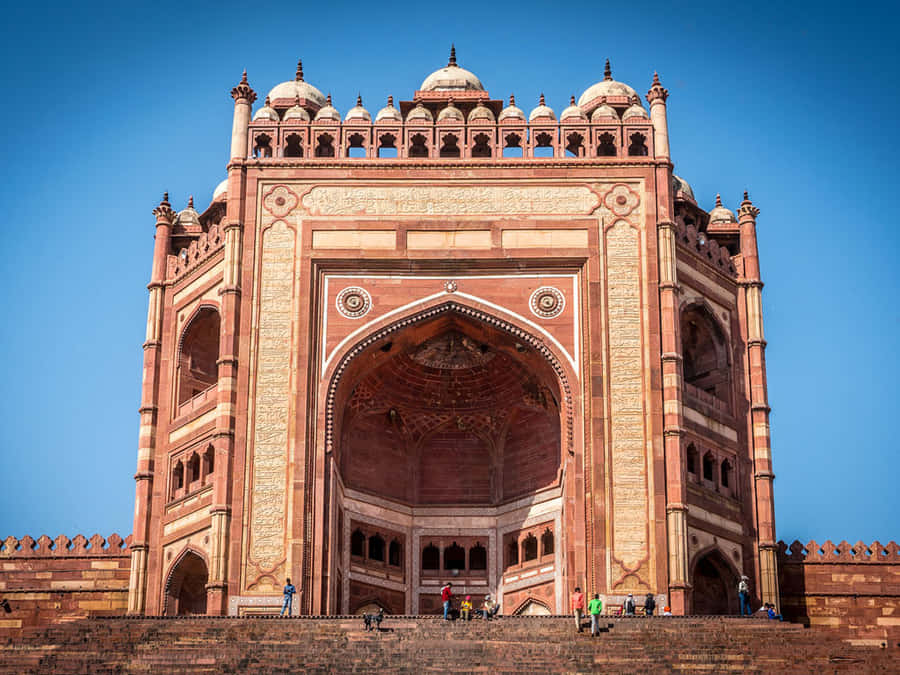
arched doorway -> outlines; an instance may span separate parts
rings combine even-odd
[[[187,615],[206,614],[207,608],[207,594],[206,585],[208,581],[208,574],[207,565],[201,557],[192,551],[187,551],[177,562],[170,573],[167,585],[165,615]]]
[[[693,593],[693,614],[702,615],[725,615],[738,613],[737,587],[738,583],[738,576],[722,554],[718,550],[714,549],[697,559],[692,577]]]
[[[543,343],[520,329],[461,305],[450,303],[388,327],[357,344],[337,366],[328,396],[327,425],[328,470],[334,474],[336,523],[344,523],[336,543],[335,578],[344,578],[344,594],[332,589],[331,598],[343,597],[344,611],[357,607],[367,594],[376,594],[376,578],[388,578],[384,589],[398,592],[390,601],[418,614],[440,611],[439,585],[452,577],[456,594],[498,592],[504,571],[504,546],[527,530],[542,533],[560,532],[565,452],[571,442],[571,396],[559,364]],[[563,555],[555,569],[555,548],[545,546],[540,553],[517,562],[518,567],[537,567],[564,576]],[[400,561],[360,545],[363,536],[397,543]],[[541,502],[541,522],[535,522],[529,507]]]

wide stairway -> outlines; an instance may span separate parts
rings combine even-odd
[[[636,673],[640,672],[705,673],[900,673],[900,650],[895,646],[887,649],[852,647],[826,631],[758,619],[706,617],[608,618],[601,624],[609,629],[597,638],[575,633],[572,619],[557,617],[508,617],[493,621],[446,622],[434,617],[386,617],[380,631],[366,632],[359,617],[309,618],[112,618],[84,620],[28,632],[14,639],[0,639],[0,673],[92,673],[326,673],[337,672],[378,673]]]

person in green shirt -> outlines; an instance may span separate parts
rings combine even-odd
[[[588,609],[591,619],[591,633],[592,637],[597,637],[600,632],[599,620],[602,609],[602,603],[599,598],[599,594],[595,593],[588,604]]]

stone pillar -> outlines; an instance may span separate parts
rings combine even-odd
[[[255,92],[251,89],[247,80],[246,69],[239,84],[231,90],[231,94],[235,102],[230,157],[232,159],[243,159],[247,157],[248,149],[248,127],[251,117],[251,106],[257,97]]]
[[[169,203],[167,192],[158,207],[152,211],[156,217],[156,230],[153,263],[149,288],[149,305],[145,341],[143,345],[144,355],[140,417],[139,448],[136,475],[135,516],[132,543],[130,548],[132,553],[129,587],[128,614],[140,614],[144,612],[146,601],[146,577],[153,488],[158,406],[158,386],[163,314],[164,284],[171,229],[176,214]]]
[[[751,433],[756,501],[756,519],[759,554],[759,570],[758,587],[762,601],[779,605],[779,596],[775,545],[775,533],[773,487],[774,474],[772,468],[766,374],[761,294],[763,285],[760,274],[756,232],[756,219],[760,210],[754,206],[745,191],[738,213],[740,232],[740,246],[743,263],[743,272],[741,283],[744,293],[747,346],[746,362],[750,399]]]
[[[657,73],[654,73],[653,83],[646,97],[650,107],[650,117],[654,130],[654,153],[657,158],[669,159],[670,155],[668,136],[666,100],[669,92],[661,86]]]

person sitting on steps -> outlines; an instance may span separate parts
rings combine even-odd
[[[492,600],[491,595],[489,594],[485,596],[483,604],[482,615],[485,620],[490,620],[496,616],[500,608],[499,604]]]

